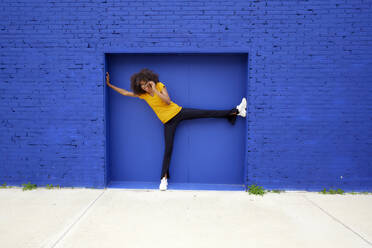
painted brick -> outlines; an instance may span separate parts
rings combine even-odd
[[[154,1],[150,2],[101,0],[60,2],[2,0],[0,4],[0,114],[0,184],[17,185],[30,181],[39,185],[49,184],[67,186],[105,187],[104,89],[103,52],[111,49],[146,48],[204,48],[218,51],[224,48],[238,48],[249,51],[248,114],[248,161],[246,175],[247,184],[258,184],[270,189],[318,190],[332,187],[347,190],[372,190],[372,80],[371,19],[372,1],[319,1]]]

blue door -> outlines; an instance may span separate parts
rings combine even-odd
[[[164,83],[172,101],[183,107],[220,110],[233,108],[240,103],[242,97],[246,97],[247,77],[247,54],[215,54],[195,53],[127,54],[106,54],[106,68],[110,74],[112,84],[130,91],[130,76],[145,67],[150,69],[159,74],[159,81]],[[244,188],[245,166],[246,118],[238,117],[234,127],[225,118],[202,118],[182,121],[178,126],[175,134],[173,150],[169,172],[168,189],[203,189],[207,188],[216,189]],[[141,99],[122,95],[110,88],[106,88],[107,100],[106,118],[107,132],[107,157],[108,187],[157,188],[160,182],[160,176],[165,146],[163,124],[145,101]]]

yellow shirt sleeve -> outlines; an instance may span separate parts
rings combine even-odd
[[[159,82],[155,85],[158,87],[158,90],[160,93],[165,86],[163,83]]]

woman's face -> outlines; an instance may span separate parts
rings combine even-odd
[[[150,81],[146,82],[145,81],[141,81],[140,84],[142,89],[147,92],[150,93],[151,93],[152,89],[151,86]]]

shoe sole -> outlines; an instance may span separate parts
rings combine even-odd
[[[246,101],[245,97],[244,97],[241,102],[236,108],[237,108],[239,112],[238,116],[239,115],[243,117],[246,117]]]
[[[238,115],[242,117],[246,117],[246,111],[243,111],[238,114]]]
[[[246,105],[247,105],[245,97],[244,96],[240,104],[235,107],[239,110],[246,109]]]

